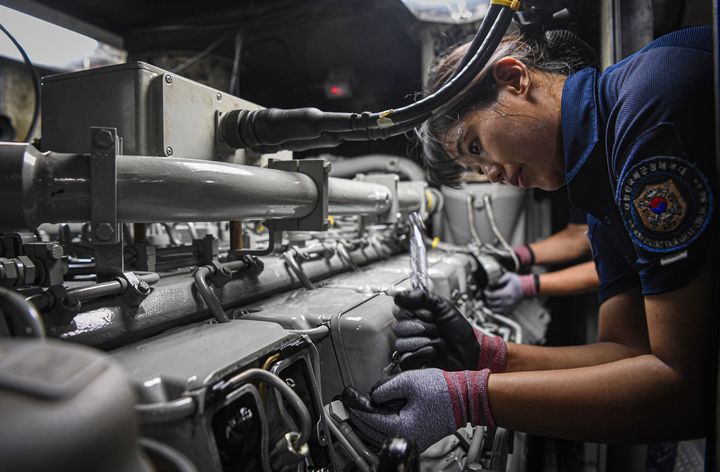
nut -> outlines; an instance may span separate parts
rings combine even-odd
[[[94,132],[93,138],[95,145],[101,148],[106,149],[110,148],[114,143],[114,136],[109,130],[105,129],[101,129]]]
[[[114,231],[113,227],[108,223],[100,223],[96,228],[94,232],[95,237],[100,241],[109,241],[113,237]]]

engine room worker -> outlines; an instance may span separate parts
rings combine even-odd
[[[712,29],[695,27],[666,35],[600,74],[591,68],[573,72],[561,54],[570,47],[553,50],[549,41],[504,40],[465,97],[457,105],[458,115],[438,116],[425,124],[426,159],[437,176],[449,183],[462,168],[484,171],[492,181],[553,191],[567,185],[572,205],[590,213],[590,235],[600,278],[599,338],[596,344],[567,347],[546,347],[503,343],[481,336],[458,369],[439,361],[433,368],[405,371],[374,389],[368,397],[354,390],[344,392],[353,424],[363,433],[376,438],[399,435],[416,440],[422,449],[467,423],[501,427],[541,435],[593,442],[647,442],[706,436],[710,414],[710,316],[713,287],[711,265],[717,240],[715,211]],[[461,315],[436,296],[416,292],[395,298],[398,306],[417,320],[416,329],[431,336],[446,337],[443,325]],[[452,52],[435,70],[434,87],[445,82],[464,53],[464,48]],[[463,335],[468,340],[476,333],[466,324]]]
[[[523,299],[541,296],[564,296],[590,292],[597,289],[599,282],[595,266],[592,261],[578,264],[556,271],[539,274],[529,274],[532,265],[550,265],[568,263],[587,255],[591,251],[587,234],[586,213],[574,208],[570,214],[570,221],[565,228],[543,240],[513,248],[519,264],[518,273],[510,272],[503,274],[496,284],[484,290],[485,299],[489,307],[498,313],[510,313]]]

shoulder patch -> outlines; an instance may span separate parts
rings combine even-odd
[[[693,242],[703,231],[710,221],[713,209],[712,191],[707,178],[691,163],[677,157],[659,156],[639,162],[625,172],[618,185],[618,203],[623,219],[633,241],[639,246],[651,252],[671,252],[683,249]]]

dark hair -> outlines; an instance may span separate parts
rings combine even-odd
[[[527,38],[520,35],[509,35],[502,40],[484,68],[473,80],[470,87],[456,97],[445,107],[445,111],[434,115],[416,130],[423,158],[431,183],[456,186],[465,170],[448,154],[443,145],[447,133],[466,112],[482,108],[494,102],[497,98],[497,91],[491,70],[502,57],[513,57],[521,61],[530,69],[551,74],[568,75],[586,67],[597,67],[597,59],[595,53],[590,46],[572,32],[565,30],[552,30],[537,38]],[[470,46],[470,42],[451,49],[446,55],[440,57],[432,68],[428,80],[428,88],[424,95],[429,95],[440,88],[452,75]]]

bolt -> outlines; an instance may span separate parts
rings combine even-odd
[[[167,84],[171,84],[173,79],[172,80],[172,76],[170,74],[166,74],[165,77],[165,81]]]
[[[222,95],[221,93],[217,93],[216,96],[216,97],[218,101],[222,100]]]
[[[101,129],[94,133],[94,141],[95,145],[101,148],[106,149],[110,148],[114,143],[114,139],[113,135],[109,130],[105,129]]]
[[[173,155],[173,151],[172,147],[168,146],[166,149],[166,152],[167,156],[171,156]]]
[[[64,254],[63,247],[59,245],[54,244],[46,247],[47,254],[50,259],[55,260],[60,260]]]
[[[149,294],[151,290],[150,286],[147,282],[143,281],[139,281],[141,282],[137,285],[137,289],[142,295],[146,295]]]
[[[111,239],[114,233],[113,227],[108,223],[100,223],[97,227],[94,232],[95,235],[99,241],[107,241]]]

